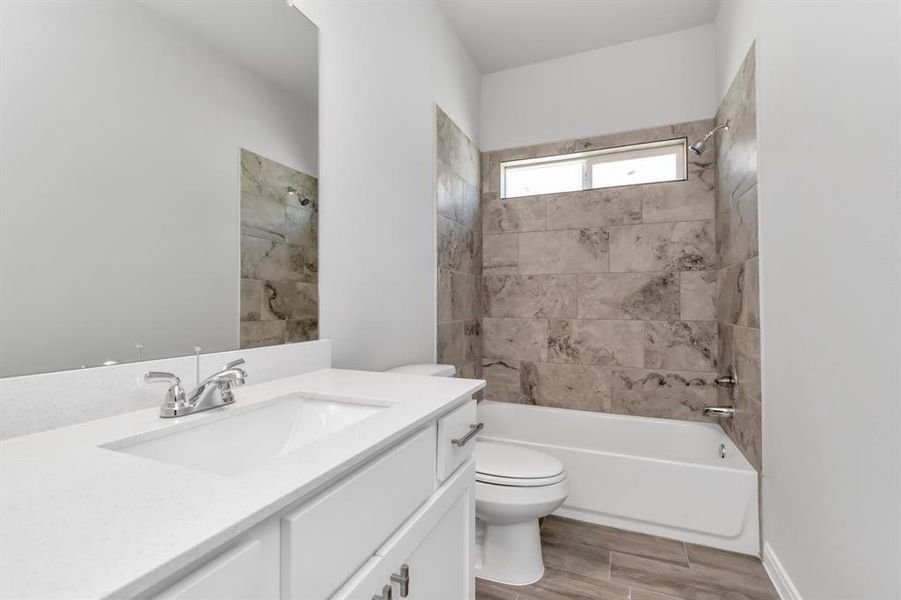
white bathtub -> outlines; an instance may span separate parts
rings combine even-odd
[[[759,555],[757,473],[717,424],[617,415],[486,401],[479,403],[479,420],[486,424],[480,438],[507,442],[543,451],[562,460],[567,473],[571,491],[565,504],[553,514],[599,524],[671,538],[747,554]],[[726,457],[720,458],[721,445]]]

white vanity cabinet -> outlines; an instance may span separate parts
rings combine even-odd
[[[451,443],[471,432],[477,414],[472,400],[422,428],[299,505],[270,518],[235,539],[190,570],[190,574],[165,589],[157,598],[169,600],[279,599],[284,600],[362,600],[383,599],[462,600],[474,598],[473,557],[475,518],[473,436],[463,445]]]

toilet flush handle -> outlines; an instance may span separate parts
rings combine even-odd
[[[481,431],[484,427],[484,423],[479,423],[471,425],[469,432],[460,438],[455,438],[451,440],[452,445],[459,447],[463,447]]]

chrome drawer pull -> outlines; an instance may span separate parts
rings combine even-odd
[[[399,584],[399,598],[406,598],[409,593],[409,586],[410,582],[409,567],[407,564],[403,564],[400,569],[400,574],[393,573],[389,576],[391,581]]]
[[[460,438],[456,438],[451,440],[452,445],[459,447],[463,447],[473,438],[484,428],[484,423],[480,423],[476,424],[470,426],[470,430],[467,434]]]

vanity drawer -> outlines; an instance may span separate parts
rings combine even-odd
[[[281,560],[282,598],[310,599],[328,597],[354,572],[370,558],[376,550],[433,493],[435,474],[435,449],[436,429],[433,425],[366,465],[333,488],[281,519]]]
[[[473,427],[478,424],[477,415],[476,400],[471,400],[438,420],[438,442],[436,475],[439,481],[445,481],[460,466],[473,455],[475,447],[476,435],[471,435],[467,440],[467,436],[473,432]],[[458,440],[458,444],[454,444],[453,440]]]

